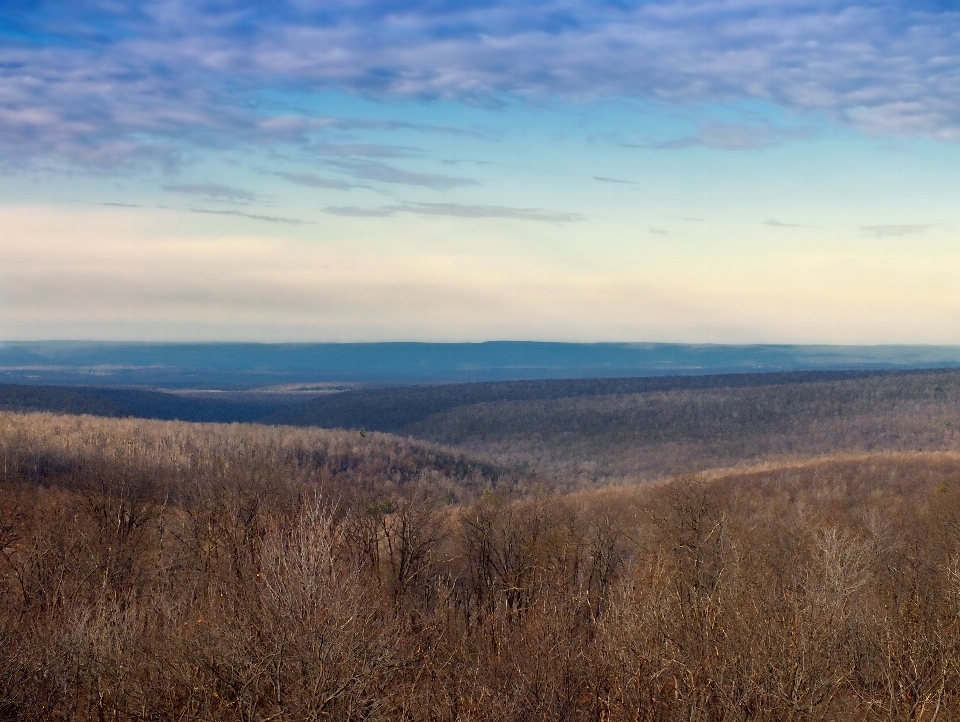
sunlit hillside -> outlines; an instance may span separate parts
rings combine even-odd
[[[960,717],[960,454],[951,452],[844,454],[683,476],[652,483],[576,490],[446,449],[373,433],[4,413],[0,423],[0,718],[14,720],[255,719],[568,720],[940,720]]]

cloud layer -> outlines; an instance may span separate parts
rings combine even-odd
[[[342,216],[355,217],[388,217],[401,213],[432,217],[485,218],[500,218],[557,223],[579,222],[585,219],[582,215],[574,213],[566,213],[534,208],[519,208],[500,206],[445,203],[405,203],[395,205],[371,207],[334,206],[324,208],[325,213]]]
[[[449,190],[457,187],[479,185],[476,180],[448,175],[416,172],[404,170],[384,163],[373,161],[352,159],[348,160],[330,159],[326,164],[357,179],[376,182],[410,186],[424,187],[436,190]]]
[[[257,195],[245,190],[223,185],[222,184],[168,184],[162,187],[165,191],[175,193],[201,197],[213,200],[233,202],[248,202],[256,199]]]
[[[264,6],[244,0],[187,3],[176,0],[104,1],[73,4],[11,2],[0,11],[0,159],[8,165],[41,159],[63,159],[88,166],[178,162],[183,139],[205,146],[251,141],[300,141],[318,128],[370,126],[371,122],[274,114],[253,102],[265,90],[317,91],[336,90],[382,98],[434,98],[495,105],[508,97],[580,100],[623,96],[685,105],[750,100],[770,102],[792,112],[816,112],[872,133],[960,140],[960,12],[952,3],[815,0],[678,0],[589,3],[584,0],[421,2],[330,0],[316,5],[282,0]],[[709,126],[668,146],[749,147],[774,141],[768,131],[744,135],[733,127]],[[385,172],[374,163],[353,167],[355,177],[370,179]],[[349,156],[384,157],[405,153],[370,146]]]

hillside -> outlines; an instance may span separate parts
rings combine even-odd
[[[203,421],[237,421],[389,432],[453,448],[568,483],[655,479],[674,474],[774,459],[876,451],[955,450],[960,448],[960,371],[929,370],[902,372],[811,372],[566,380],[360,388],[309,396],[301,394],[238,392],[207,394],[88,387],[0,386],[0,408]]]
[[[303,395],[275,393],[213,393],[204,395],[156,390],[94,386],[76,386],[0,384],[0,410],[25,412],[34,411],[101,416],[209,422],[252,422],[277,413],[291,404],[303,403]]]
[[[189,504],[197,492],[290,497],[291,501],[322,488],[325,493],[351,496],[361,491],[379,494],[428,482],[433,492],[443,492],[448,500],[466,499],[487,489],[531,479],[530,475],[431,444],[376,433],[235,424],[204,424],[37,413],[19,414],[0,411],[0,448],[5,480],[75,491],[95,489],[120,482],[135,484],[138,493],[164,496],[177,504]]]
[[[360,390],[318,398],[287,408],[268,419],[301,424],[313,423],[372,428],[387,428],[396,433],[461,448],[509,463],[521,463],[555,478],[595,481],[605,479],[654,479],[680,471],[694,471],[760,459],[884,450],[947,450],[960,448],[960,373],[953,371],[882,373],[816,373],[762,374],[418,387]]]
[[[334,428],[362,428],[401,434],[433,415],[475,404],[522,401],[543,401],[572,398],[625,395],[680,390],[732,389],[799,384],[825,380],[845,380],[897,374],[889,371],[847,371],[807,371],[772,373],[724,374],[689,376],[662,376],[600,379],[574,379],[404,386],[348,390],[340,394],[317,397],[283,409],[263,419],[267,423],[276,423]],[[903,372],[909,375],[931,373],[927,371]]]
[[[94,382],[91,375],[86,385],[0,384],[0,411],[42,411],[115,417],[128,416],[169,420],[217,422],[252,422],[396,432],[431,415],[469,404],[500,401],[535,400],[686,389],[731,388],[800,383],[809,381],[863,378],[891,373],[879,371],[806,371],[798,372],[594,379],[583,379],[361,387],[344,384],[318,383],[239,390],[116,387]]]
[[[722,470],[655,483],[567,492],[445,449],[376,433],[0,413],[0,720],[347,719],[433,721],[550,719],[669,722],[689,719],[935,721],[960,718],[960,453],[925,452],[840,455]]]
[[[404,428],[401,433],[462,448],[506,461],[527,463],[549,475],[590,479],[609,477],[650,479],[681,471],[694,471],[764,459],[863,451],[960,450],[960,374],[952,373],[884,376],[843,381],[826,381],[774,386],[676,391],[545,400],[487,403],[465,406],[437,414]]]

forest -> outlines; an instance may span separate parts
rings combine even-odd
[[[917,720],[960,719],[960,454],[953,447],[954,391],[945,378],[919,377],[894,394],[881,378],[853,393],[842,384],[788,399],[773,392],[705,390],[700,407],[672,399],[652,419],[674,419],[659,430],[636,395],[600,399],[586,429],[614,411],[636,423],[607,430],[658,454],[680,443],[703,450],[697,463],[640,483],[628,476],[595,480],[545,464],[378,432],[243,424],[207,424],[0,411],[0,718],[15,720]],[[581,400],[569,398],[542,420],[544,443],[563,438]],[[715,439],[761,455],[722,467]],[[809,440],[802,435],[832,417],[849,433]],[[501,417],[505,436],[534,423],[519,412]],[[799,437],[784,455],[769,438]],[[892,419],[893,432],[870,436]],[[449,423],[451,439],[465,427]]]
[[[385,432],[457,448],[475,456],[547,476],[556,483],[590,485],[662,479],[674,474],[842,452],[960,450],[960,370],[900,371],[799,371],[795,372],[383,386],[325,387],[200,391],[0,384],[0,409],[191,421],[254,422],[266,425],[335,428]]]
[[[0,0],[0,722],[960,722],[960,0]]]

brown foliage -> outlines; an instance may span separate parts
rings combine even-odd
[[[452,455],[385,436],[248,427],[175,424],[0,414],[0,720],[222,720],[393,719],[426,720],[945,720],[960,719],[960,456],[947,453],[837,457],[792,465],[677,478],[666,483],[561,494],[492,477]]]
[[[749,463],[772,458],[784,459],[848,452],[960,450],[960,374],[953,370],[918,374],[885,375],[838,381],[812,381],[779,385],[695,389],[488,402],[462,406],[431,415],[403,429],[415,437],[453,445],[508,462],[528,463],[555,478],[587,484],[601,480],[654,480],[674,474]]]

